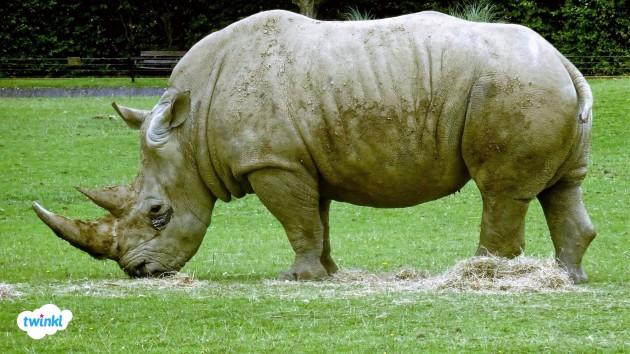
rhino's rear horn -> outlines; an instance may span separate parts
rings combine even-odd
[[[141,110],[123,106],[118,105],[114,102],[112,102],[112,106],[130,128],[135,129],[139,129],[147,116],[150,114],[150,111],[145,110]]]
[[[57,236],[65,240],[74,246],[88,253],[98,259],[110,258],[111,259],[116,259],[117,255],[114,254],[115,247],[113,247],[114,240],[111,233],[111,226],[112,220],[103,219],[98,221],[86,222],[78,220],[72,220],[55,214],[45,209],[36,202],[33,202],[32,206],[37,215],[46,225],[52,229]]]
[[[113,215],[118,217],[122,215],[131,196],[131,191],[129,186],[121,186],[115,186],[98,189],[92,189],[77,187],[74,188],[86,196],[96,204],[101,207],[109,211]]]

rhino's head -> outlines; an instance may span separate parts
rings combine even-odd
[[[192,114],[189,93],[168,89],[152,111],[144,111],[113,105],[116,110],[130,127],[141,130],[141,169],[133,184],[126,186],[109,187],[102,189],[76,188],[98,205],[109,211],[109,215],[94,221],[71,220],[54,214],[33,202],[33,208],[42,221],[48,225],[57,235],[71,244],[97,258],[115,260],[126,273],[132,276],[153,276],[180,269],[195,253],[200,245],[210,220],[214,199],[209,193],[199,175],[195,164],[194,143],[190,138],[190,124],[184,124]]]

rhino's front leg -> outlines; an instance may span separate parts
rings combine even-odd
[[[305,172],[298,172],[276,169],[263,169],[249,174],[248,179],[254,191],[261,201],[267,208],[283,225],[295,254],[295,260],[292,268],[279,276],[280,279],[297,280],[303,280],[320,279],[328,276],[328,272],[321,262],[322,253],[324,246],[323,227],[319,211],[319,196],[316,180]]]

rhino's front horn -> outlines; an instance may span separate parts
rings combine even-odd
[[[109,211],[113,215],[118,217],[122,215],[130,197],[131,193],[129,186],[114,186],[110,187],[106,187],[101,189],[90,189],[78,187],[74,188],[86,196],[96,204],[101,207]]]
[[[40,219],[55,232],[57,236],[65,240],[74,246],[88,253],[92,256],[98,259],[102,259],[106,258],[115,259],[114,249],[113,245],[114,241],[112,235],[112,219],[102,219],[97,221],[87,222],[76,220],[72,220],[55,214],[45,209],[36,202],[33,202],[32,207]]]
[[[130,128],[139,129],[147,116],[150,114],[150,111],[136,109],[118,105],[114,102],[112,102],[112,106]]]

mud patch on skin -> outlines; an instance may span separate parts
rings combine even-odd
[[[0,301],[5,300],[7,300],[17,298],[23,295],[24,294],[20,291],[18,289],[19,286],[15,284],[0,283]]]

